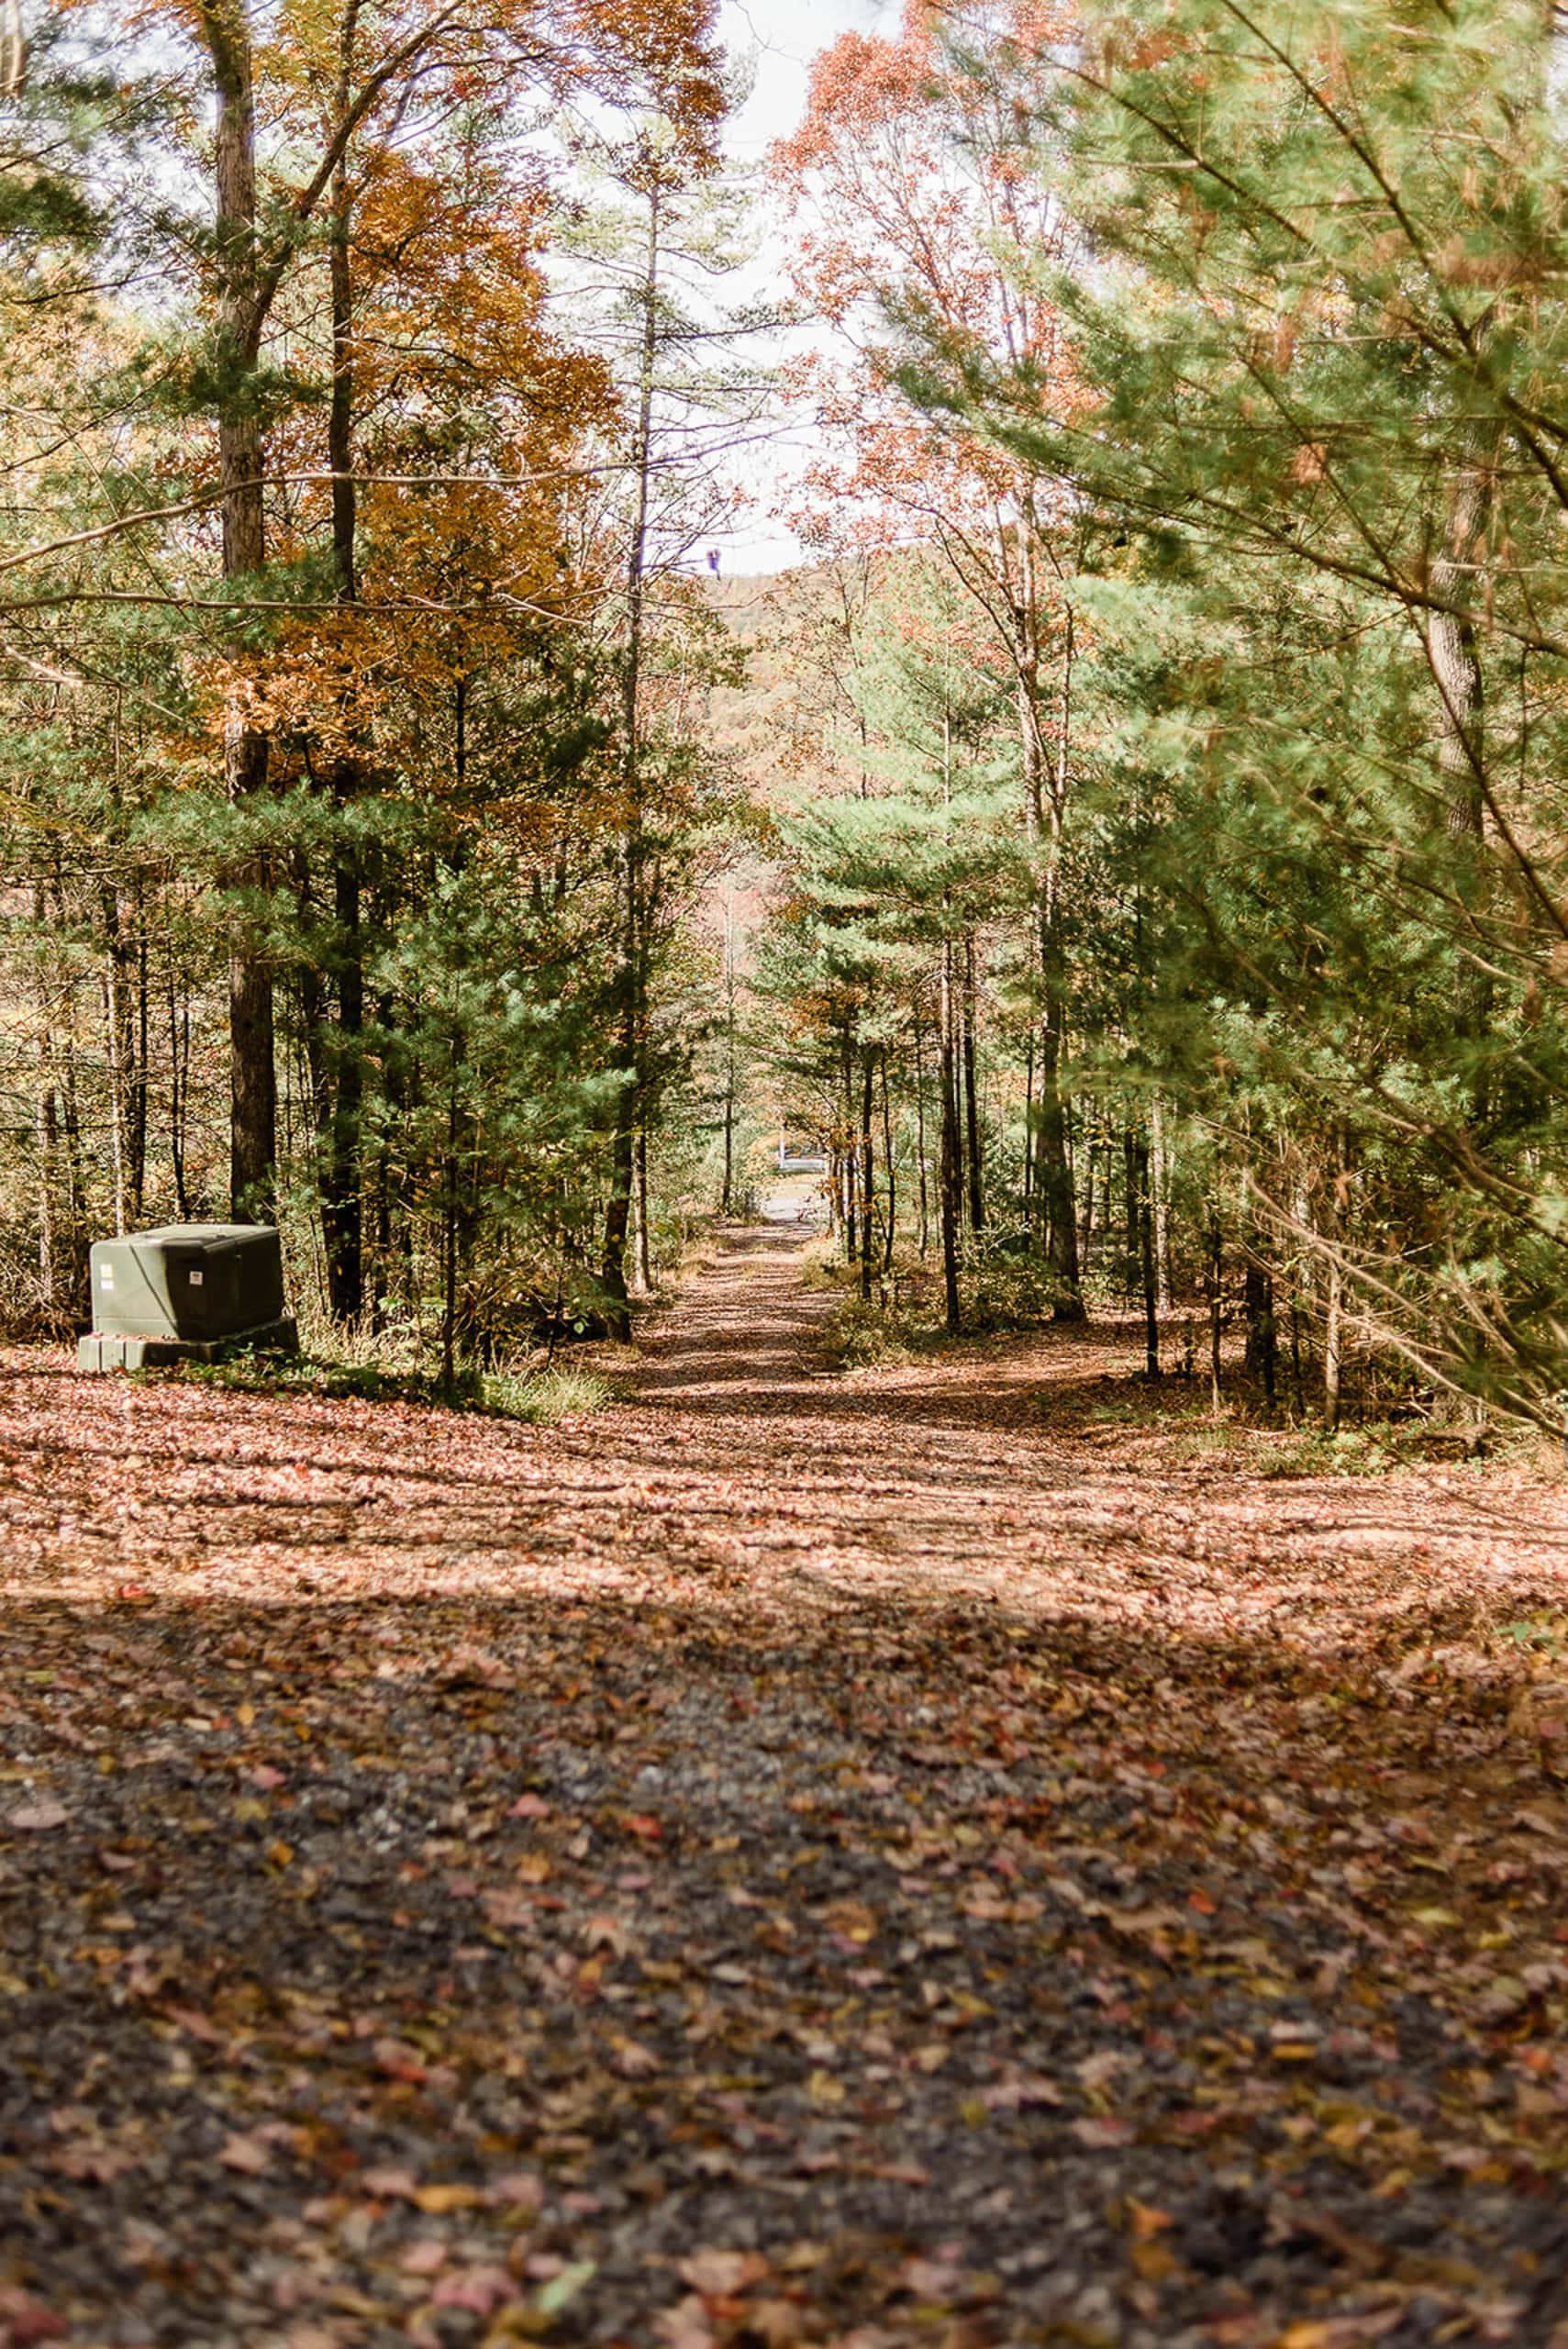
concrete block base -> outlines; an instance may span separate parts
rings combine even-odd
[[[185,1341],[165,1336],[84,1335],[78,1340],[77,1368],[82,1372],[94,1373],[172,1366],[184,1362],[216,1363],[248,1350],[293,1354],[299,1352],[296,1322],[285,1317],[212,1341]]]

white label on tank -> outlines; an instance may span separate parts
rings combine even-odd
[[[103,1265],[100,1272],[100,1286],[106,1289],[112,1289],[114,1286],[113,1271],[109,1265]]]
[[[189,1271],[188,1277],[189,1285],[193,1287],[201,1287],[204,1284],[204,1273],[202,1269],[196,1268]]]

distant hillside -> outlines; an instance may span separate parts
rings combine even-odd
[[[709,700],[709,723],[715,745],[740,760],[757,796],[769,804],[794,795],[810,775],[827,782],[835,771],[835,735],[844,712],[821,654],[824,637],[838,594],[828,566],[802,565],[776,573],[704,580],[705,596],[710,607],[746,650],[747,679],[740,686],[714,688]]]

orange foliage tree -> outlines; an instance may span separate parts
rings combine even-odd
[[[939,12],[910,0],[896,39],[845,34],[816,64],[802,127],[775,150],[774,169],[797,226],[795,269],[801,294],[831,331],[830,346],[800,367],[832,451],[809,468],[795,523],[806,543],[830,552],[915,542],[935,549],[949,566],[1011,670],[1025,818],[1035,864],[1035,968],[1040,1004],[1034,1175],[1040,1240],[1058,1278],[1063,1313],[1080,1311],[1077,1232],[1062,1077],[1070,1019],[1062,854],[1072,781],[1072,685],[1083,631],[1071,594],[1077,518],[1070,495],[1017,463],[1003,448],[947,427],[909,399],[917,356],[934,343],[965,367],[1005,367],[1058,417],[1079,398],[1061,319],[1041,284],[1043,261],[1064,257],[1073,233],[1032,170],[1029,92],[1041,48],[1066,29],[1062,10],[1010,0],[965,12],[961,37],[943,37]]]
[[[284,440],[300,451],[306,418],[291,414],[277,366],[312,329],[310,278],[325,250],[330,375],[325,471],[330,475],[334,600],[345,612],[360,605],[357,448],[369,402],[391,397],[395,384],[417,406],[439,377],[467,376],[469,392],[588,419],[539,328],[535,251],[545,198],[538,160],[501,172],[473,135],[449,135],[459,119],[538,134],[523,109],[658,107],[672,122],[677,150],[695,162],[706,153],[722,110],[711,0],[550,0],[550,4],[341,0],[285,7],[258,53],[246,0],[183,0],[173,17],[206,56],[217,105],[211,163],[217,215],[206,287],[211,330],[203,369],[216,413],[223,576],[249,602],[267,562],[309,518],[283,498],[284,514],[270,513],[268,487]],[[233,1211],[268,1213],[276,1147],[272,962],[263,934],[241,925],[230,971]],[[265,788],[272,731],[247,659],[228,662],[221,718],[227,796],[243,806]],[[385,299],[417,312],[422,274],[426,303],[440,315],[420,338],[374,334],[367,307]],[[264,855],[246,852],[229,872],[252,898],[264,897],[271,876]],[[524,471],[544,445],[558,463],[549,430],[527,432],[506,460]],[[340,1288],[350,1305],[355,1294],[352,1231],[344,1229]],[[352,796],[356,762],[350,753],[337,761],[339,796]],[[352,874],[343,874],[341,921],[354,929]],[[329,686],[341,728],[356,731],[349,703]],[[352,979],[342,1017],[353,1026]]]

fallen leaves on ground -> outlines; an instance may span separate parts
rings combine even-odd
[[[1133,1357],[1115,1330],[834,1380],[787,1240],[737,1239],[651,1341],[635,1406],[548,1432],[423,1409],[75,1378],[51,1355],[6,1356],[0,1476],[7,1623],[0,1672],[0,2343],[267,2344],[267,2349],[542,2342],[963,2349],[1031,2343],[1284,2349],[1471,2341],[1568,2344],[1568,1932],[1563,1666],[1554,1638],[1503,1640],[1502,1626],[1562,1614],[1568,1515],[1560,1489],[1513,1473],[1267,1483],[1095,1418]]]

